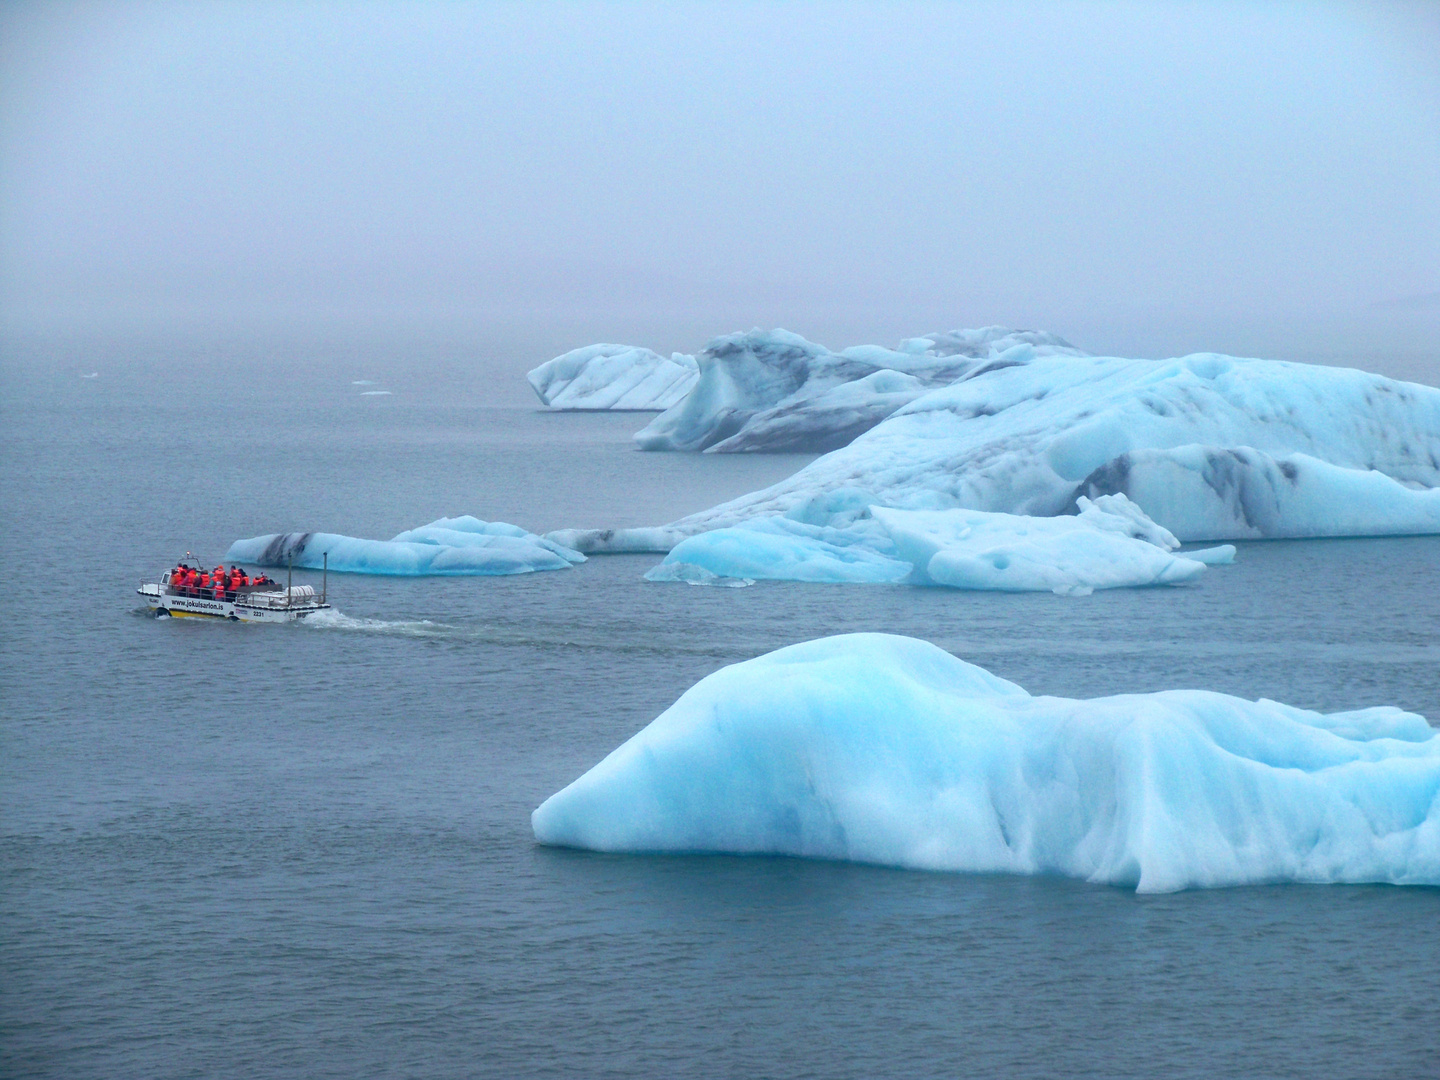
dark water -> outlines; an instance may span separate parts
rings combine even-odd
[[[154,357],[83,381],[76,367],[11,360],[4,377],[0,800],[0,1073],[62,1077],[651,1076],[1436,1076],[1440,1067],[1440,889],[1265,887],[1147,896],[1065,880],[931,874],[777,859],[610,857],[536,847],[528,813],[715,668],[802,639],[861,628],[921,635],[1036,692],[1082,696],[1190,685],[1330,710],[1391,703],[1440,718],[1440,538],[1252,544],[1197,586],[1069,598],[778,584],[723,590],[643,583],[651,557],[595,558],[576,570],[497,579],[330,579],[339,616],[326,625],[251,627],[144,618],[132,589],[188,548],[215,560],[235,537],[299,527],[384,537],[444,514],[471,513],[533,527],[654,524],[786,475],[805,460],[633,454],[627,440],[643,417],[540,415],[523,404],[483,409],[491,377],[434,370],[382,397],[361,398],[341,357],[302,376],[231,362],[179,366]]]

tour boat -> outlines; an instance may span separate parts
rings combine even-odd
[[[319,595],[311,585],[293,586],[288,571],[286,585],[267,580],[259,584],[243,585],[236,589],[190,586],[171,581],[173,571],[166,571],[158,583],[144,583],[136,590],[157,616],[211,618],[253,622],[293,622],[331,607],[326,601],[328,589],[323,587]],[[323,581],[328,585],[328,553]]]

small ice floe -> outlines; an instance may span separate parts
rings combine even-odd
[[[91,372],[93,373],[83,374],[82,373],[81,378],[86,379],[93,379],[98,378],[99,372]]]
[[[659,565],[646,575],[646,579],[653,582],[684,582],[691,585],[735,588],[748,587],[756,582],[751,578],[719,575],[702,566],[681,562],[666,562]]]
[[[562,569],[586,560],[582,554],[505,522],[486,522],[467,515],[455,518],[442,518],[427,525],[402,532],[390,540],[374,540],[327,533],[293,532],[237,540],[228,550],[227,560],[277,567],[322,568],[328,555],[329,571],[394,576],[493,576]]]
[[[387,390],[372,390],[361,392],[360,396],[390,396],[392,392]]]

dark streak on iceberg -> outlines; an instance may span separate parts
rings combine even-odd
[[[251,560],[259,565],[276,567],[284,566],[293,559],[298,561],[303,557],[307,545],[314,534],[311,532],[275,534],[259,555]]]

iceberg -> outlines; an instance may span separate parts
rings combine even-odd
[[[880,544],[869,544],[853,529],[839,529],[807,525],[781,516],[748,521],[732,528],[714,530],[685,539],[675,546],[661,563],[644,575],[648,581],[711,581],[715,579],[785,580],[819,583],[897,583],[911,578],[913,565],[875,548],[895,548],[882,533]]]
[[[1183,541],[1440,532],[1436,509],[1440,479],[1440,390],[1350,369],[1203,354],[1162,361],[1105,357],[1024,355],[1032,346],[1016,345],[998,361],[910,402],[842,448],[832,451],[780,483],[671,523],[669,532],[690,535],[776,515],[839,490],[863,490],[873,505],[901,510],[965,509],[1043,517],[1075,513],[1079,498],[1124,493],[1151,518]]]
[[[1173,535],[1152,521],[1121,493],[1091,499],[1081,496],[1078,515],[1042,518],[964,510],[904,511],[872,506],[851,514],[843,526],[812,524],[789,515],[755,519],[683,539],[646,577],[650,581],[708,581],[716,578],[935,585],[974,590],[1050,591],[1066,595],[1087,595],[1096,589],[1179,584],[1197,579],[1208,563],[1233,560],[1234,547],[1196,553],[1200,558],[1174,553],[1180,544]],[[814,516],[815,504],[808,504],[799,517]]]
[[[757,330],[714,338],[698,358],[698,379],[685,397],[634,436],[640,449],[722,452],[825,452],[844,445],[928,391],[966,377],[1043,355],[1086,356],[1062,339],[1048,333],[989,327],[907,339],[897,351],[873,345],[852,347],[837,353],[785,330]]]
[[[358,538],[322,532],[294,532],[268,535],[234,541],[225,555],[225,562],[272,567],[294,566],[319,570],[328,558],[328,568],[338,572],[400,576],[463,575],[503,575],[567,568],[586,559],[580,553],[508,523],[483,521],[468,515],[442,519],[401,533],[389,541]]]
[[[1440,884],[1440,739],[1424,718],[1389,706],[1329,714],[1194,689],[1080,700],[1035,696],[922,640],[882,634],[856,634],[805,642],[720,670],[699,682],[649,725],[532,812],[532,828],[538,842],[608,852],[771,854],[940,871],[1056,874],[1148,892],[1278,882]]]
[[[1336,537],[1362,535],[1406,535],[1440,533],[1440,487],[1415,489],[1376,470],[1340,467],[1298,452],[1278,458],[1246,446],[1227,448],[1190,445],[1167,450],[1143,450],[1120,455],[1088,477],[1081,488],[1089,494],[1127,493],[1184,535],[1259,538],[1278,536]]]
[[[612,344],[597,344],[567,352],[528,372],[527,378],[540,400],[549,408],[559,410],[663,410],[672,407],[689,393],[699,376],[695,357],[677,352],[668,359],[648,349]]]

